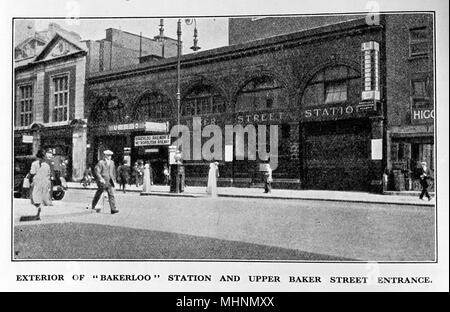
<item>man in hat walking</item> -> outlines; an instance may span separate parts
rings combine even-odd
[[[422,189],[419,199],[421,199],[422,200],[425,195],[428,199],[429,202],[431,199],[431,197],[428,192],[428,180],[432,178],[430,169],[427,167],[427,163],[425,162],[421,162],[420,176],[419,176]]]
[[[113,152],[109,150],[105,150],[103,153],[105,157],[99,161],[95,167],[94,174],[97,184],[98,188],[95,194],[93,199],[91,208],[99,212],[99,210],[95,209],[98,202],[104,191],[108,193],[109,202],[111,211],[111,215],[119,212],[116,207],[115,204],[114,189],[116,182],[115,166],[113,160],[111,159]]]

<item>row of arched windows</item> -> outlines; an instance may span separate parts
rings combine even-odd
[[[333,104],[349,101],[357,101],[361,88],[360,74],[352,68],[345,66],[332,66],[317,72],[304,89],[302,100],[302,107]],[[117,97],[110,97],[97,104],[97,110],[93,117],[96,122],[111,122],[124,121],[124,118],[136,121],[156,119],[166,119],[176,115],[172,111],[172,104],[168,96],[160,92],[147,92],[140,97],[133,107],[131,116],[127,115],[123,104]],[[282,94],[283,86],[272,77],[266,75],[250,79],[240,90],[237,94],[234,111],[239,112],[250,112],[278,108],[282,106]],[[226,101],[219,91],[211,85],[201,84],[195,86],[182,98],[180,116],[196,116],[226,112]]]

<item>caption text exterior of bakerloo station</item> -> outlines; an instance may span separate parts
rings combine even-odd
[[[418,183],[411,173],[419,161],[426,160],[434,169],[433,14],[390,14],[381,16],[378,24],[368,24],[364,17],[286,34],[245,42],[237,34],[233,45],[232,27],[241,27],[240,32],[264,31],[264,23],[283,18],[270,18],[253,21],[249,19],[230,19],[230,46],[181,56],[181,94],[180,123],[190,129],[190,149],[183,148],[185,169],[187,185],[206,185],[209,161],[196,158],[193,154],[196,144],[203,144],[211,138],[201,136],[201,129],[209,125],[218,125],[223,131],[219,186],[255,186],[261,183],[260,160],[248,152],[248,135],[243,143],[246,158],[238,161],[236,153],[237,137],[231,140],[225,138],[225,126],[278,125],[277,166],[273,173],[274,188],[380,191],[382,186],[385,169],[402,173],[406,181],[401,189],[418,189]],[[84,113],[87,119],[87,132],[86,165],[94,165],[104,149],[113,149],[116,162],[124,159],[151,161],[155,183],[161,182],[163,169],[169,158],[169,146],[177,139],[170,136],[170,129],[177,124],[177,57],[169,57],[108,71],[92,73],[86,78],[85,104]],[[269,147],[270,130],[267,126],[267,151]],[[151,124],[167,126],[163,129],[152,128]],[[201,138],[201,143],[194,141]]]

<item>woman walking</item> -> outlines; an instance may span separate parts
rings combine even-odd
[[[143,174],[143,193],[150,193],[151,189],[151,167],[149,163],[146,163],[144,167]]]
[[[40,220],[40,216],[42,204],[48,205],[50,201],[49,194],[50,194],[51,180],[50,182],[51,171],[50,167],[45,160],[45,154],[44,150],[39,150],[36,155],[37,159],[32,163],[30,171],[30,175],[32,180],[31,189],[31,203],[37,207],[37,215],[35,216],[35,220]]]
[[[210,163],[210,167],[208,175],[208,181],[207,188],[206,192],[212,197],[217,197],[217,179],[219,176],[218,166],[218,162]]]

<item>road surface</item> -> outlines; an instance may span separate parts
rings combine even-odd
[[[64,199],[51,207],[44,207],[41,221],[19,222],[20,216],[34,214],[36,209],[26,199],[14,199],[14,259],[170,259],[231,260],[349,261],[435,261],[435,207],[406,206],[301,200],[233,198],[193,198],[150,196],[141,196],[137,193],[115,194],[120,214],[110,215],[108,203],[99,214],[86,210],[95,192],[91,190],[69,190]]]

